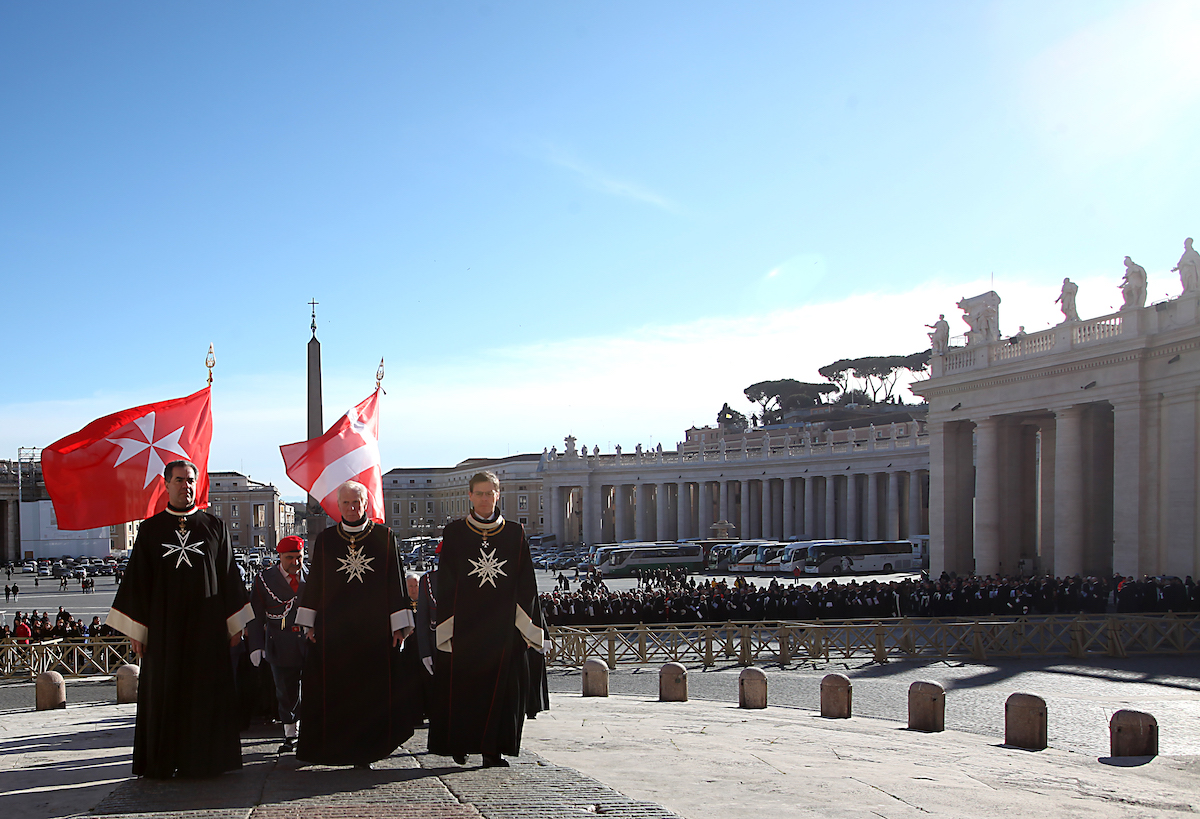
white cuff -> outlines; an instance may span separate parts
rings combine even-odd
[[[411,610],[406,609],[391,613],[390,619],[391,631],[394,632],[406,628],[411,629],[415,629],[415,621]]]
[[[248,602],[239,611],[227,618],[227,628],[230,638],[241,632],[246,626],[250,622],[254,619],[253,610]]]
[[[314,609],[303,607],[298,607],[295,622],[296,624],[304,627],[311,628],[315,626],[316,613]]]
[[[523,637],[528,645],[540,652],[543,652],[544,634],[543,630],[534,624],[529,616],[519,604],[516,609],[515,622],[516,627]]]
[[[111,608],[104,623],[134,640],[143,644],[147,642],[148,628],[144,625],[136,621],[114,608]]]
[[[445,652],[452,652],[452,642],[454,623],[454,617],[452,616],[436,626],[436,645],[437,649]]]
[[[257,668],[261,662],[263,653],[262,650],[253,650],[250,655],[250,660],[253,666]]]

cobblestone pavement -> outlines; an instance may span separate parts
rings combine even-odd
[[[1050,746],[1100,757],[1109,753],[1108,720],[1117,709],[1126,708],[1152,713],[1160,726],[1160,753],[1167,755],[1200,755],[1200,659],[1184,656],[1152,656],[1135,658],[1083,661],[1051,660],[894,662],[883,665],[854,661],[767,666],[769,705],[820,711],[819,690],[821,677],[832,672],[846,675],[853,684],[853,714],[907,723],[907,688],[913,681],[935,681],[946,688],[946,729],[1004,738],[1004,701],[1014,692],[1034,693],[1047,700],[1048,736]],[[723,665],[706,671],[701,667],[688,667],[689,698],[737,703],[739,666]],[[610,691],[615,694],[633,694],[658,699],[658,667],[620,668],[610,673]],[[574,669],[550,669],[550,691],[576,694],[582,689],[579,671]]]

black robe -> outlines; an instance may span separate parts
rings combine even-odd
[[[117,592],[105,624],[146,645],[140,671],[132,773],[152,777],[207,776],[242,767],[234,677],[230,656],[230,641],[253,617],[223,521],[201,510],[183,518],[186,531],[180,531],[180,517],[164,511],[143,522],[139,530],[125,576]]]
[[[400,667],[400,648],[392,648],[393,630],[413,627],[412,604],[402,581],[403,569],[396,552],[390,529],[376,524],[365,537],[357,535],[358,557],[351,556],[350,543],[338,526],[328,528],[317,537],[311,567],[301,598],[297,624],[315,627],[316,644],[310,644],[304,666],[297,758],[302,761],[330,765],[364,764],[385,758],[414,733],[405,692],[408,686]]]
[[[430,720],[429,751],[436,754],[518,754],[523,724],[530,701],[530,676],[527,647],[543,648],[545,626],[537,600],[536,580],[523,527],[506,520],[500,530],[484,538],[461,519],[445,526],[437,574],[437,648],[434,687],[438,701]]]

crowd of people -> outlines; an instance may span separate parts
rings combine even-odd
[[[102,624],[98,616],[92,618],[91,623],[85,623],[80,619],[74,617],[61,606],[52,622],[50,612],[33,610],[27,614],[16,610],[11,627],[6,623],[0,624],[0,640],[12,639],[19,643],[26,644],[45,640],[118,636],[116,631]]]
[[[941,575],[937,580],[908,579],[889,582],[848,580],[809,583],[775,579],[763,584],[740,577],[731,582],[687,576],[662,569],[639,578],[636,590],[613,591],[594,575],[585,576],[576,591],[558,590],[541,594],[541,605],[549,625],[618,625],[656,623],[797,620],[803,621],[903,617],[951,617],[1170,612],[1200,612],[1200,587],[1190,578],[1077,577],[1057,578],[1047,576],[1016,578]]]

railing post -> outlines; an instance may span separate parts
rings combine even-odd
[[[983,629],[982,624],[975,622],[972,626],[972,642],[971,655],[972,659],[979,661],[986,660],[986,652],[983,640]]]
[[[875,629],[874,638],[874,662],[882,664],[889,662],[887,655],[886,644],[886,630],[882,624],[878,624]]]
[[[751,665],[750,625],[744,625],[741,630],[740,650],[739,665],[744,666]]]
[[[707,668],[715,665],[715,661],[713,651],[713,636],[711,627],[705,627],[705,645],[704,666]]]
[[[608,667],[613,669],[616,665],[616,628],[611,626],[607,629],[608,645]]]
[[[638,631],[638,637],[639,659],[643,664],[648,662],[647,646],[646,627],[644,624],[639,624]]]
[[[779,662],[781,666],[785,666],[789,664],[791,660],[790,639],[790,628],[786,627],[779,627],[777,634],[779,648],[778,653]]]
[[[724,649],[726,658],[730,659],[734,657],[733,639],[734,627],[732,621],[726,623],[726,636]]]
[[[1079,619],[1075,617],[1070,626],[1070,642],[1069,653],[1071,657],[1078,658],[1082,658],[1085,656],[1083,636],[1083,626]]]
[[[1121,640],[1120,618],[1112,617],[1107,618],[1108,650],[1107,652],[1109,657],[1124,658],[1127,656]]]

